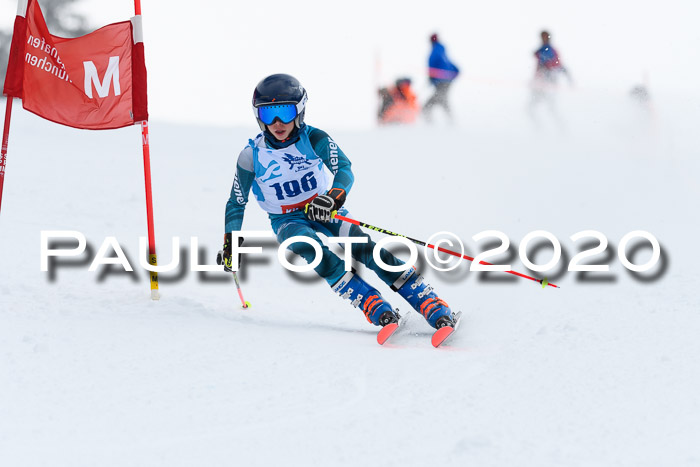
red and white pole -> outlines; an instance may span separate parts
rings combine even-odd
[[[2,198],[6,168],[6,164],[10,124],[13,100],[13,96],[18,96],[16,86],[22,84],[15,81],[10,86],[10,91],[6,97],[6,106],[3,135],[2,140],[2,147],[0,153],[0,209],[2,204]],[[25,20],[28,3],[26,0],[19,0],[18,3],[13,33],[13,42],[10,47],[10,58],[3,91],[7,90],[9,78],[12,69],[21,62],[23,65],[23,54],[17,54],[17,50],[13,47],[16,33],[25,29]]]
[[[148,231],[148,238],[149,252],[148,261],[150,265],[157,266],[153,213],[152,191],[150,163],[150,152],[148,128],[148,121],[142,121],[141,124],[145,182],[146,204]],[[158,281],[158,274],[154,271],[150,271],[151,297],[154,301],[160,299]]]
[[[6,96],[7,102],[5,116],[1,151],[0,154],[0,209],[2,204],[2,197],[6,167],[6,159],[8,146],[9,134],[13,96]]]
[[[148,242],[149,248],[148,261],[151,266],[157,266],[156,248],[155,239],[153,213],[151,174],[150,161],[150,151],[148,125],[148,121],[144,119],[141,123],[145,184],[146,204],[148,231]],[[160,298],[157,272],[150,271],[151,298],[156,301]],[[135,16],[141,16],[141,7],[140,0],[135,0]]]

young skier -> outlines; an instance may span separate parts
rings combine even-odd
[[[343,261],[323,244],[316,233],[333,236],[367,237],[368,243],[351,245],[352,257],[373,271],[389,286],[400,295],[434,327],[454,326],[455,320],[449,306],[436,295],[414,268],[401,272],[387,272],[375,263],[372,253],[375,243],[357,226],[334,219],[334,213],[347,214],[343,206],[354,180],[350,161],[334,141],[322,130],[306,125],[304,121],[307,92],[294,77],[284,74],[275,74],[265,78],[256,85],[252,102],[255,116],[261,131],[239,154],[232,190],[226,206],[224,247],[217,258],[227,271],[232,271],[232,232],[241,230],[246,205],[251,187],[260,207],[268,213],[272,227],[280,243],[293,236],[306,236],[317,242],[322,247],[322,260],[315,270],[331,286],[332,290],[362,310],[369,322],[381,326],[398,322],[399,316],[377,290],[367,283],[354,270],[346,273]],[[298,242],[290,245],[289,249],[311,263],[316,255],[314,248],[306,243]],[[396,266],[404,263],[383,248],[379,256],[387,265]],[[324,168],[332,173],[331,179]]]

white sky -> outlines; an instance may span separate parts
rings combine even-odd
[[[149,109],[152,118],[207,124],[255,126],[249,102],[256,82],[270,73],[285,72],[297,76],[310,94],[307,116],[322,126],[331,121],[335,127],[366,127],[374,124],[377,83],[387,83],[401,75],[411,76],[420,97],[429,92],[424,70],[429,51],[428,36],[433,31],[440,33],[449,55],[463,72],[454,89],[485,79],[497,80],[505,86],[519,85],[531,77],[535,63],[531,53],[539,46],[539,31],[546,27],[553,35],[553,44],[574,76],[577,86],[588,88],[609,88],[626,92],[646,74],[653,92],[664,89],[697,97],[700,80],[700,27],[700,3],[695,0],[590,0],[579,2],[549,0],[470,2],[436,0],[429,3],[376,1],[334,2],[315,0],[220,1],[142,0],[147,65],[149,76]],[[75,9],[86,14],[95,27],[130,18],[135,5],[128,0],[80,0]],[[8,28],[14,19],[16,2],[2,0],[1,25]]]

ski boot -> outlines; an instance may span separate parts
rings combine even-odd
[[[453,326],[455,323],[454,317],[447,303],[438,297],[433,291],[433,287],[425,283],[423,278],[414,267],[403,273],[399,278],[392,286],[392,290],[396,291],[418,312],[424,317],[431,326],[437,329],[446,326]]]
[[[398,323],[399,317],[397,313],[393,311],[390,304],[383,299],[379,291],[378,291],[367,283],[358,275],[353,272],[348,272],[332,287],[333,291],[339,294],[342,298],[351,300],[352,305],[361,309],[370,323],[380,326],[385,326],[391,323]]]

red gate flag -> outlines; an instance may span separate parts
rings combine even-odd
[[[140,16],[127,21],[107,25],[89,34],[73,39],[63,38],[50,34],[37,0],[19,1],[4,89],[4,95],[21,98],[25,109],[51,121],[76,128],[89,129],[112,129],[131,125],[148,119],[146,75]],[[27,10],[22,11],[24,2]]]

